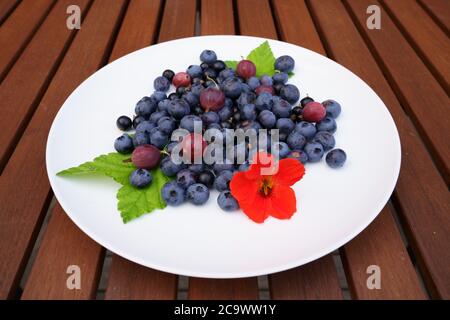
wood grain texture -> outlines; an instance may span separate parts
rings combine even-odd
[[[383,219],[384,229],[377,228],[376,224],[369,225],[363,233],[367,236],[363,239],[370,239],[371,242],[387,244],[384,246],[365,246],[364,250],[358,251],[358,256],[355,262],[351,261],[355,256],[347,256],[348,264],[352,266],[353,262],[358,265],[360,261],[370,261],[374,257],[379,257],[379,261],[384,267],[384,269],[389,269],[395,274],[396,280],[392,282],[389,278],[385,278],[388,285],[385,284],[382,291],[377,291],[378,297],[384,297],[389,298],[392,290],[398,290],[405,284],[404,290],[398,291],[406,297],[411,294],[409,290],[411,286],[417,290],[411,292],[419,297],[421,293],[418,283],[418,279],[409,258],[401,266],[405,268],[405,272],[397,268],[398,264],[397,255],[408,256],[392,216]],[[314,50],[320,53],[325,53],[324,49],[312,20],[308,9],[304,1],[290,0],[280,0],[273,3],[278,16],[279,30],[283,30],[283,40],[295,43],[307,48]],[[350,269],[350,273],[348,277],[350,281],[361,282],[362,278],[354,279],[360,274],[354,274]],[[341,6],[340,9],[333,8],[339,14],[345,16],[345,12]],[[301,17],[298,23],[286,23],[286,21],[294,21],[296,17]],[[354,294],[354,298],[364,298],[363,294],[358,292],[358,294]],[[392,251],[392,255],[383,254],[385,250]],[[352,241],[344,247],[344,251],[347,246],[353,248]],[[364,243],[361,241],[352,240],[357,242],[361,247]],[[341,22],[352,24],[350,20],[344,20]],[[294,25],[287,27],[283,25]],[[328,32],[328,28],[323,31]],[[341,26],[338,22],[337,27]]]
[[[402,144],[402,165],[394,196],[396,202],[400,208],[399,214],[403,217],[405,226],[414,231],[410,238],[414,242],[415,253],[425,261],[423,272],[429,272],[434,275],[428,283],[432,288],[434,283],[440,286],[440,291],[443,295],[449,287],[448,268],[450,256],[445,244],[450,243],[449,236],[449,226],[450,198],[446,184],[440,175],[419,135],[401,106],[378,65],[341,2],[332,0],[310,2],[313,15],[316,22],[320,26],[322,37],[332,58],[358,75],[372,87],[382,99],[388,108],[396,123]]]
[[[9,15],[14,9],[18,4],[20,0],[4,0],[0,1],[0,25],[6,20]]]
[[[91,299],[95,298],[103,262],[104,249],[96,243],[80,230],[66,215],[58,203],[54,210],[36,258],[21,298],[25,300],[32,299]],[[70,275],[67,273],[68,267],[74,265],[80,267],[81,285],[81,289],[69,289],[66,284],[67,280]]]
[[[235,34],[234,18],[233,7],[233,0],[201,0],[201,35],[231,35]]]
[[[195,300],[254,300],[258,299],[258,285],[256,276],[249,278],[227,279],[215,279],[193,278],[189,278],[189,287],[188,298]]]
[[[424,7],[433,18],[437,24],[439,24],[444,31],[448,34],[450,34],[450,2],[447,0],[418,0],[420,4]]]
[[[292,269],[279,273],[269,275],[269,279],[271,298],[275,300],[323,300],[328,299],[339,300],[343,298],[337,275],[335,266],[331,254],[309,263],[303,266]]]
[[[348,279],[350,290],[354,298],[367,300],[365,299],[424,299],[428,297],[422,289],[416,272],[411,262],[392,215],[392,208],[388,204],[370,226],[355,238],[343,247],[343,262],[347,273],[351,275]],[[367,273],[368,266],[376,266],[380,268],[381,274],[381,289],[369,289],[367,286],[367,280],[371,273]]]
[[[263,37],[273,39],[277,39],[277,33],[269,2],[268,0],[237,0],[237,9],[239,18],[240,34],[245,35]]]
[[[0,137],[0,173],[28,121],[39,101],[61,60],[75,33],[65,27],[67,17],[66,10],[67,6],[76,3],[84,12],[90,0],[79,0],[75,2],[71,0],[64,0],[57,3],[53,8],[32,39],[0,85],[0,101],[2,101],[2,116],[0,120],[0,126],[2,130]]]
[[[35,31],[39,26],[47,14],[53,3],[53,0],[38,0],[34,1],[22,1],[3,24],[0,29],[0,44],[1,48],[0,53],[0,81],[2,80],[14,61],[26,45]]]
[[[195,26],[196,4],[196,0],[166,0],[160,31],[158,42],[162,42],[187,37],[195,36]]]
[[[176,298],[177,284],[177,276],[171,274],[158,271],[133,263],[119,256],[115,255],[112,262],[108,284],[105,295],[105,299],[111,300],[122,299],[132,300],[137,299],[162,299],[169,300]]]
[[[50,187],[45,168],[45,149],[48,132],[55,116],[60,107],[68,96],[76,87],[80,83],[100,67],[103,61],[105,52],[109,46],[125,1],[111,1],[101,0],[94,2],[81,28],[54,77],[9,161],[0,177],[0,274],[2,275],[0,283],[0,298],[10,297],[15,291],[17,287],[17,281],[23,270],[24,263],[28,257],[28,249],[32,246],[50,194]],[[82,68],[79,61],[83,61]]]
[[[65,237],[60,236],[61,230],[55,228],[46,230],[44,238],[52,247],[52,251],[42,245],[29,280],[26,285],[24,298],[39,298],[43,295],[48,298],[69,299],[80,299],[94,298],[98,283],[98,278],[92,278],[87,279],[81,289],[82,293],[74,296],[73,291],[65,289],[65,282],[53,281],[46,282],[44,270],[50,270],[54,260],[69,260],[84,261],[82,272],[87,269],[91,273],[100,273],[102,265],[98,261],[103,262],[104,249],[80,231],[64,213],[57,219],[51,216],[50,225],[57,223],[55,219],[66,226],[65,231]],[[109,60],[110,62],[127,53],[151,44],[151,40],[157,28],[156,23],[159,13],[161,0],[135,0],[129,4],[111,54]],[[86,242],[86,250],[77,250],[78,243],[82,243]],[[34,288],[39,287],[42,292],[40,296]],[[114,276],[121,271],[116,269]],[[44,288],[41,283],[48,283]],[[57,211],[62,210],[57,207]]]
[[[408,39],[410,43],[438,80],[446,92],[450,94],[450,61],[449,57],[450,49],[450,42],[448,37],[435,23],[432,19],[417,2],[408,0],[384,0],[383,3],[385,8],[396,23],[404,36]],[[450,2],[448,6],[448,11],[450,11]]]
[[[450,183],[450,141],[443,132],[447,132],[450,125],[450,117],[448,117],[448,107],[450,103],[449,97],[398,29],[382,7],[380,12],[383,17],[382,28],[377,33],[367,29],[366,24],[367,14],[365,13],[368,6],[373,4],[381,6],[378,1],[364,0],[359,1],[349,0],[348,6],[355,19],[361,32],[370,44],[372,51],[388,79],[395,90],[402,104],[407,110],[419,131],[423,136],[437,163],[447,183]]]

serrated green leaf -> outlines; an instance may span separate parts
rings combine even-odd
[[[234,61],[229,60],[225,61],[224,61],[227,67],[230,68],[234,69],[234,71],[237,67],[238,63],[238,61]]]
[[[166,177],[158,167],[151,172],[153,180],[149,187],[142,189],[138,189],[132,186],[128,183],[120,188],[117,194],[118,204],[118,210],[120,211],[124,224],[144,214],[149,213],[154,210],[164,208],[166,205],[161,195],[161,189],[166,182],[170,181],[170,178]]]
[[[118,153],[108,153],[110,154],[102,155],[97,157],[92,161],[84,163],[79,166],[70,168],[66,170],[61,171],[56,174],[59,176],[70,176],[92,174],[102,174],[108,176],[112,178],[117,182],[121,184],[128,184],[129,175],[130,175],[132,171],[136,169],[131,162],[123,162],[131,157],[129,155],[125,155]]]
[[[275,58],[272,51],[268,41],[265,41],[259,46],[250,52],[250,53],[247,57],[247,59],[252,61],[256,67],[256,77],[260,77],[265,74],[271,76],[275,73],[274,65],[275,61]]]

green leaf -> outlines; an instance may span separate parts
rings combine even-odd
[[[247,59],[252,61],[256,67],[256,77],[260,77],[265,74],[271,76],[275,73],[274,65],[275,63],[275,58],[272,51],[268,41],[266,41],[252,51],[250,53],[247,57]]]
[[[171,180],[167,177],[166,177],[159,168],[152,170],[152,182],[149,187],[142,189],[135,188],[129,184],[127,184],[120,188],[117,194],[118,204],[118,210],[120,211],[124,224],[146,213],[149,213],[154,210],[164,208],[166,205],[161,196],[161,191],[160,191],[164,184]]]
[[[129,175],[130,175],[132,171],[136,169],[131,162],[123,162],[129,159],[131,155],[125,155],[118,153],[108,153],[110,154],[102,155],[97,157],[92,161],[84,163],[79,166],[70,168],[66,170],[61,171],[56,175],[61,176],[71,176],[93,174],[102,174],[108,176],[112,178],[117,182],[121,184],[128,184]]]
[[[238,61],[234,61],[229,60],[225,61],[224,61],[227,67],[230,68],[234,69],[234,71],[237,67],[238,63]]]

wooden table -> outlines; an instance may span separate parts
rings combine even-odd
[[[55,115],[66,98],[81,82],[104,65],[132,51],[158,42],[197,35],[222,34],[243,34],[278,39],[305,47],[327,56],[353,71],[371,86],[387,105],[398,127],[402,144],[402,165],[399,180],[392,198],[374,222],[358,236],[340,249],[338,256],[329,255],[307,265],[267,276],[271,299],[343,299],[342,282],[338,281],[336,261],[342,261],[345,279],[352,299],[405,299],[450,298],[450,201],[448,185],[450,178],[450,106],[449,102],[450,62],[450,1],[444,0],[201,0],[35,0],[0,0],[0,7],[0,263],[0,297],[4,299],[92,299],[96,297],[105,259],[105,250],[77,228],[53,199],[45,168],[45,149],[48,132]],[[113,254],[104,297],[108,299],[176,299],[179,276],[142,267]],[[257,299],[259,295],[257,278],[222,280],[189,278],[188,295],[189,299]],[[72,4],[79,5],[84,18],[80,30],[68,30],[66,8]],[[367,7],[374,4],[381,8],[381,30],[370,30],[366,27]],[[66,285],[67,269],[71,264],[81,267],[81,289],[69,290]],[[367,268],[372,265],[379,266],[381,271],[381,289],[369,289],[366,284],[368,276]]]

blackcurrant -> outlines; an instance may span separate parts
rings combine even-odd
[[[210,171],[202,171],[197,177],[197,181],[202,184],[210,188],[212,187],[214,180],[214,176],[212,172]]]
[[[144,117],[140,116],[135,116],[133,120],[133,127],[135,128],[142,122],[146,120]]]
[[[308,96],[306,97],[302,99],[301,99],[300,103],[302,107],[305,107],[307,103],[308,104],[310,102],[314,102],[314,98],[313,100],[312,98]]]
[[[212,68],[218,73],[226,68],[226,64],[222,61],[220,60],[215,61],[212,65]]]
[[[172,80],[175,74],[172,70],[167,69],[167,70],[164,71],[162,75],[166,78],[171,82],[172,82]]]
[[[132,120],[127,116],[121,116],[117,119],[116,124],[117,126],[120,130],[125,131],[129,130],[132,126]]]

